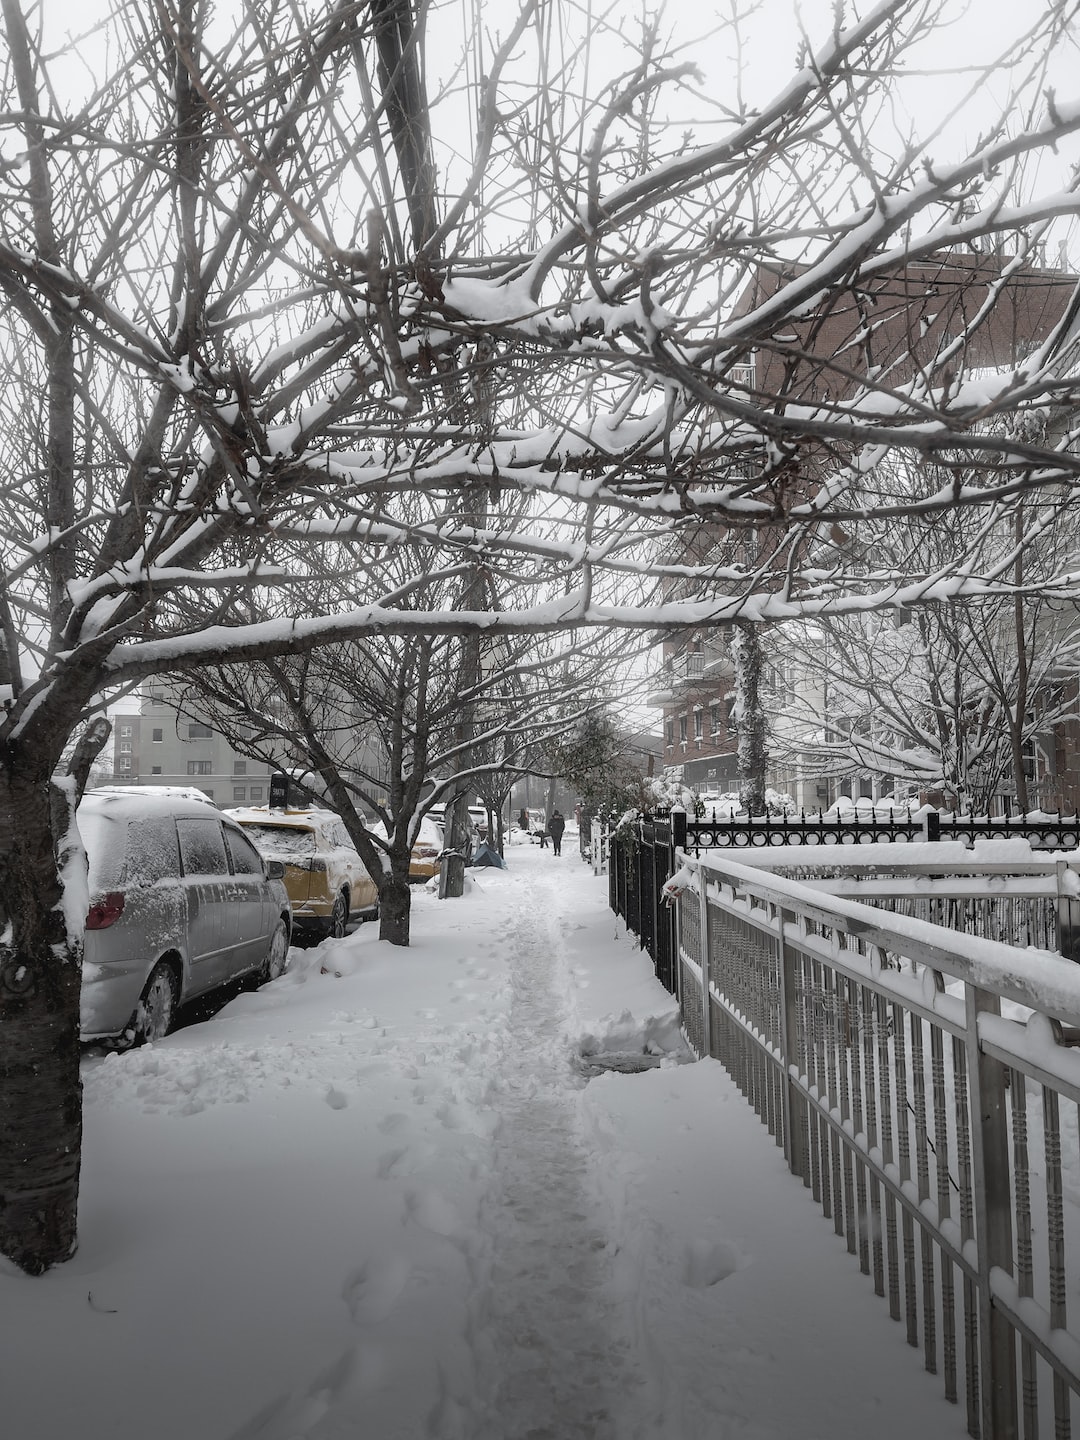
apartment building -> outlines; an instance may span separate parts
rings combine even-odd
[[[647,702],[663,710],[663,763],[665,772],[677,777],[687,786],[702,793],[723,793],[737,789],[737,738],[731,720],[734,668],[730,653],[728,627],[717,627],[690,633],[683,641],[666,642]]]
[[[142,698],[139,713],[117,715],[114,719],[113,744],[113,784],[192,786],[204,792],[219,808],[266,803],[269,797],[269,778],[273,767],[238,754],[227,740],[197,715],[177,710],[169,698],[169,687],[152,683]]]
[[[851,400],[854,375],[875,372],[892,386],[906,382],[917,369],[929,367],[943,346],[965,334],[965,364],[990,370],[1012,364],[1047,337],[1066,312],[1077,278],[1063,270],[1026,266],[1010,271],[1010,256],[951,251],[883,273],[859,290],[823,296],[819,308],[794,327],[788,341],[750,355],[735,377],[751,398],[772,406],[794,400],[839,403]],[[700,792],[726,793],[738,789],[737,737],[731,716],[735,678],[728,626],[716,626],[664,640],[649,702],[662,710],[665,771]],[[807,663],[785,668],[767,664],[764,681],[770,724],[783,738],[784,761],[768,775],[766,782],[808,810],[829,804],[841,794],[878,795],[892,789],[891,777],[878,773],[823,775],[818,764],[804,769],[797,759],[799,735],[828,731],[843,718],[829,713],[827,687],[808,654]],[[760,570],[783,539],[779,526],[765,525],[745,536],[716,525],[690,532],[669,559],[704,564],[743,561]],[[799,266],[763,263],[735,307],[734,315],[748,314],[799,272]],[[793,482],[802,493],[810,493],[834,459],[808,447]],[[1055,768],[1064,779],[1069,774],[1068,747],[1074,736],[1063,734],[1054,754]],[[680,581],[667,592],[673,598],[700,598]],[[1002,291],[986,322],[977,323],[993,292]],[[755,553],[742,553],[751,542]]]

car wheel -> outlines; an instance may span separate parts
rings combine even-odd
[[[288,929],[284,920],[279,920],[271,937],[268,949],[258,975],[260,984],[267,983],[280,977],[285,971],[287,966],[289,943]]]
[[[349,903],[343,891],[336,897],[327,926],[327,933],[329,937],[337,939],[343,938],[346,934],[349,918]]]
[[[159,962],[151,972],[136,1010],[134,1032],[134,1045],[164,1038],[172,1028],[178,999],[176,974],[167,962]]]

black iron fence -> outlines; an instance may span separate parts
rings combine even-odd
[[[1080,816],[1004,815],[995,817],[931,812],[916,816],[902,810],[873,816],[797,815],[751,817],[690,817],[684,812],[639,817],[612,830],[608,840],[609,904],[635,934],[652,959],[657,977],[673,995],[679,992],[672,913],[662,893],[663,884],[676,868],[677,850],[697,857],[714,850],[753,850],[767,848],[959,841],[970,847],[980,840],[1025,839],[1033,849],[1059,851],[1080,849]],[[1053,927],[1055,915],[1048,910],[1046,925]],[[994,933],[986,938],[1012,938]]]
[[[985,816],[931,811],[914,815],[909,810],[879,811],[873,814],[842,816],[824,813],[774,816],[708,817],[687,820],[687,847],[696,854],[705,849],[834,844],[901,843],[958,839],[969,845],[980,839],[1026,838],[1033,847],[1060,850],[1080,848],[1080,815],[1054,816],[1044,814]]]
[[[677,993],[676,945],[673,912],[662,895],[662,887],[675,869],[675,853],[688,845],[687,817],[682,811],[666,816],[643,817],[622,825],[611,832],[608,848],[608,873],[610,906],[638,936],[640,945],[652,958],[657,977],[672,994]]]

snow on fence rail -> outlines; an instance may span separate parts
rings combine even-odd
[[[826,845],[830,862],[853,864],[849,849],[862,858],[891,845],[913,863],[919,855],[933,861],[932,872],[959,871],[971,857],[1004,845],[1031,858],[1030,847],[1055,854],[1076,849],[1074,817],[955,817],[961,828],[939,828],[935,811],[914,822],[901,811],[894,819],[822,821],[821,817],[781,822],[744,822],[751,827],[732,832],[731,822],[692,821],[684,812],[640,817],[610,832],[607,859],[610,906],[637,935],[652,959],[658,979],[675,992],[674,939],[670,913],[663,904],[662,886],[675,867],[675,854],[681,850],[697,855],[719,849],[736,850],[745,864],[770,863],[767,857],[775,854],[791,874],[799,875],[808,864],[821,872],[822,859],[810,859],[803,847],[811,846],[816,857]],[[991,939],[1060,949],[1071,958],[1080,959],[1080,904],[1043,888],[1027,895],[1014,866],[1009,887],[938,896],[896,894],[890,904],[894,909]],[[1064,916],[1064,941],[1058,930]]]
[[[965,1405],[969,1434],[991,1440],[1067,1435],[1080,1386],[1080,1328],[1067,1307],[1080,1282],[1080,1145],[1077,1133],[1080,1078],[1080,967],[1050,950],[1008,946],[878,907],[905,890],[926,895],[1016,887],[1049,901],[1078,894],[1078,860],[980,861],[932,882],[927,869],[947,859],[942,846],[936,862],[915,860],[906,875],[885,875],[867,864],[809,882],[768,873],[793,857],[679,856],[680,868],[667,888],[675,910],[675,983],[688,1039],[699,1054],[719,1058],[873,1283],[931,1372],[941,1374],[947,1399]]]

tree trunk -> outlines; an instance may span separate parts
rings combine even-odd
[[[765,781],[768,761],[767,726],[760,690],[763,665],[763,656],[758,623],[740,621],[735,624],[732,647],[735,670],[735,717],[738,733],[738,770],[741,802],[750,815],[762,815],[766,812]]]
[[[1026,815],[1031,807],[1024,761],[1024,743],[1028,698],[1028,651],[1025,623],[1024,597],[1020,591],[1024,581],[1022,544],[1024,531],[1023,508],[1021,503],[1015,519],[1015,535],[1018,551],[1014,569],[1014,578],[1018,593],[1014,600],[1014,628],[1016,651],[1016,690],[1013,705],[1010,732],[1010,746],[1018,809]]]
[[[407,861],[404,876],[395,870],[386,875],[380,887],[380,925],[379,938],[395,945],[408,947],[410,940],[411,889],[408,882]]]
[[[3,908],[4,936],[0,956],[0,1252],[29,1274],[39,1274],[74,1252],[82,1127],[79,1034],[81,935],[72,941],[66,930],[52,824],[50,786],[47,777],[22,778],[11,769],[10,763],[0,774],[0,904]]]

